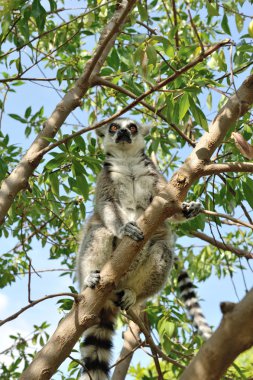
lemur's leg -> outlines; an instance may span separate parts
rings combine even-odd
[[[152,238],[147,247],[144,248],[146,257],[131,270],[124,276],[120,282],[118,296],[120,297],[117,304],[123,308],[128,308],[133,305],[136,301],[138,302],[146,299],[157,293],[163,286],[168,276],[173,263],[173,252],[170,239],[169,240],[158,240],[152,241]],[[142,255],[143,251],[138,254]]]

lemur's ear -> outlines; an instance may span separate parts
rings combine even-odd
[[[141,133],[144,137],[148,135],[150,133],[151,127],[150,125],[141,125],[140,128]]]
[[[102,139],[105,135],[105,131],[106,127],[105,126],[101,126],[103,127],[100,127],[96,129],[95,128],[95,132],[98,137],[102,137]]]

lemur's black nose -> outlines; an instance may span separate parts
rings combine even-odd
[[[117,142],[115,143],[123,142],[132,143],[132,142],[131,138],[130,133],[127,129],[121,129],[117,132],[117,136],[115,141]]]

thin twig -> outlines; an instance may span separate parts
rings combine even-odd
[[[31,258],[27,256],[28,258],[29,265],[28,270],[28,302],[31,303],[32,303],[31,296],[31,271],[32,263]],[[37,272],[36,273],[37,275]]]
[[[234,75],[235,74],[241,73],[240,72],[245,70],[250,66],[253,64],[253,61],[251,61],[249,62],[243,66],[234,71]],[[230,76],[231,74],[231,72],[229,72],[216,79],[215,80],[215,81],[219,81],[224,79]]]
[[[173,13],[174,23],[174,25],[176,29],[175,36],[175,45],[177,50],[179,50],[179,40],[178,29],[177,16],[177,12],[175,2],[175,0],[171,0]]]
[[[252,173],[253,171],[253,163],[251,162],[227,162],[219,164],[213,163],[207,164],[204,169],[204,175],[216,174],[220,173],[229,172],[248,172]]]
[[[154,348],[157,353],[165,360],[170,363],[180,368],[184,369],[185,367],[180,363],[164,354],[162,350],[155,344],[149,332],[145,326],[143,322],[134,312],[129,310],[127,314],[130,316],[131,320],[133,320],[138,325],[145,336],[147,343]]]
[[[205,213],[204,214],[212,216],[219,217],[229,220],[230,220],[235,223],[237,224],[235,225],[241,225],[253,229],[253,225],[243,221],[239,219],[234,218],[229,215],[216,212],[205,210],[201,212]]]
[[[0,326],[1,326],[10,321],[15,319],[16,318],[22,313],[28,309],[45,300],[50,299],[55,297],[59,297],[66,296],[73,297],[77,302],[80,298],[80,295],[73,293],[57,293],[55,294],[49,295],[33,301],[24,307],[22,308],[17,312],[13,314],[7,318],[3,320],[0,320]]]
[[[31,271],[31,274],[45,273],[50,272],[75,272],[75,269],[69,269],[71,268],[67,269],[61,268],[56,269],[58,268],[54,269],[44,269],[33,271]],[[29,272],[20,272],[16,274],[24,275],[29,274]]]
[[[194,22],[192,18],[192,16],[190,10],[189,4],[187,2],[187,9],[190,20],[191,25],[196,36],[198,40],[199,44],[201,48],[202,54],[203,54],[205,50],[201,39],[199,35],[198,31]]]
[[[244,257],[248,259],[253,259],[253,254],[249,252],[235,247],[229,244],[224,244],[221,242],[201,232],[197,231],[191,231],[191,235],[201,239],[211,244],[216,247],[225,251],[229,251],[236,254],[238,256]]]

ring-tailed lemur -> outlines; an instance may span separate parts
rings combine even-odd
[[[136,222],[139,217],[150,204],[154,196],[160,192],[166,184],[165,180],[155,167],[153,163],[144,153],[145,142],[144,138],[149,129],[128,118],[120,118],[96,131],[102,137],[106,156],[103,168],[98,178],[96,187],[94,209],[94,213],[84,227],[77,260],[77,273],[81,290],[87,287],[94,288],[100,281],[100,270],[112,255],[120,240],[126,235],[137,241],[143,239],[143,234]],[[149,297],[157,293],[165,283],[173,262],[173,252],[174,236],[168,225],[163,223],[152,236],[139,253],[127,272],[120,281],[118,288],[111,300],[107,301],[100,313],[100,322],[86,330],[81,349],[85,367],[87,372],[82,375],[81,380],[103,380],[108,379],[110,352],[112,345],[112,337],[114,329],[114,321],[119,309],[128,309],[136,303],[141,303]],[[199,202],[184,203],[183,202],[181,213],[174,216],[171,221],[181,221],[195,216],[202,210]]]

